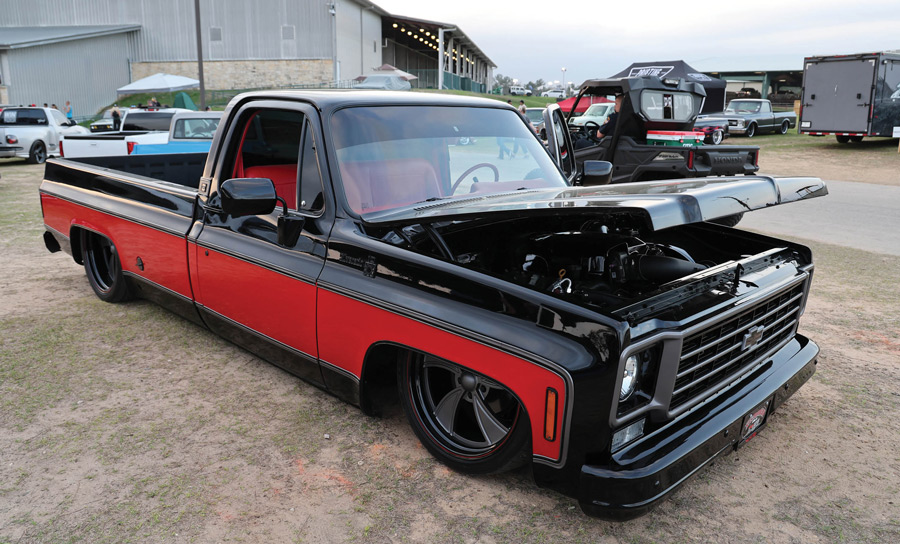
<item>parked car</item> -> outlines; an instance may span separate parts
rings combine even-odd
[[[43,163],[47,158],[60,156],[63,137],[89,133],[87,128],[76,125],[74,120],[67,119],[63,113],[53,108],[23,107],[5,107],[0,114],[0,158],[11,157],[25,158],[32,163]]]
[[[129,137],[155,132],[161,134],[164,139],[170,128],[172,118],[176,113],[192,111],[183,108],[147,109],[132,108],[124,110],[119,130],[103,133],[68,136],[64,145],[63,155],[67,158],[125,155],[129,154],[129,147],[125,140]]]
[[[153,132],[142,135],[130,136],[125,138],[128,154],[140,155],[146,154],[189,153],[205,153],[209,151],[212,140],[223,112],[179,112],[172,117],[169,133]]]
[[[523,96],[531,96],[532,93],[531,89],[527,89],[523,86],[519,85],[510,86],[510,91],[508,92],[512,95]]]
[[[495,100],[424,93],[284,91],[242,94],[231,101],[205,164],[186,164],[184,155],[97,157],[48,163],[40,190],[47,250],[72,252],[99,299],[112,303],[138,296],[150,299],[374,415],[381,412],[393,394],[425,449],[452,469],[475,474],[494,473],[529,463],[536,483],[575,497],[587,514],[617,519],[639,516],[708,464],[754,438],[778,408],[814,374],[818,347],[796,331],[809,291],[813,266],[810,250],[800,244],[711,224],[707,220],[827,194],[820,179],[743,176],[607,186],[613,165],[595,160],[566,177],[517,111]],[[497,160],[497,145],[506,141],[526,147],[528,154],[515,162]],[[746,487],[761,486],[771,467],[761,462]],[[476,146],[456,146],[457,137],[478,135]],[[782,453],[802,447],[795,438]]]
[[[719,114],[713,114],[700,117],[723,117],[727,119],[730,133],[746,135],[749,139],[759,133],[768,132],[786,134],[790,128],[796,127],[796,114],[792,112],[774,112],[769,100],[763,99],[737,99],[729,102],[724,112]]]
[[[110,132],[115,131],[112,113],[114,108],[107,108],[103,113],[100,119],[98,119],[90,123],[89,127],[91,133]]]
[[[561,98],[565,98],[565,92],[562,90],[548,90],[542,92],[541,95],[542,97]]]
[[[526,117],[536,133],[541,136],[542,140],[546,138],[544,133],[545,129],[543,115],[544,108],[533,107],[531,108],[526,108]]]
[[[571,127],[579,127],[584,125],[588,122],[592,122],[601,125],[605,124],[607,119],[614,112],[614,102],[609,102],[605,103],[600,103],[589,106],[582,115],[569,119],[567,124]]]
[[[704,117],[698,117],[694,124],[693,130],[703,132],[704,136],[704,142],[714,145],[720,145],[725,139],[729,137],[728,119],[720,117]]]

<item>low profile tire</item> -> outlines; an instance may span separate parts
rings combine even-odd
[[[113,303],[129,300],[133,297],[123,275],[121,264],[116,248],[106,237],[87,231],[81,231],[81,239],[82,259],[89,282],[96,295],[103,301]]]
[[[751,123],[747,128],[745,133],[748,138],[753,138],[756,134],[756,132],[757,128],[755,124]]]
[[[850,141],[850,137],[849,136],[841,135],[836,135],[836,139],[838,143],[845,144],[849,142]]]
[[[28,162],[32,164],[42,164],[46,161],[47,157],[46,149],[44,143],[40,141],[33,142],[33,144],[29,152]]]
[[[712,145],[719,145],[723,142],[724,136],[723,131],[719,130],[714,130],[710,137]]]
[[[736,214],[712,220],[711,223],[717,224],[729,227],[734,227],[740,222],[744,215],[743,213],[738,213],[740,214]]]
[[[850,136],[849,138],[851,142],[857,143],[862,142],[864,137],[862,136]]]
[[[788,131],[790,127],[790,125],[789,121],[784,121],[781,125],[780,130],[780,134],[785,135]]]
[[[431,454],[452,469],[469,474],[491,474],[513,469],[526,463],[530,455],[530,428],[527,415],[519,400],[504,386],[489,378],[460,366],[428,355],[409,353],[401,355],[398,365],[398,385],[403,409],[417,437]]]

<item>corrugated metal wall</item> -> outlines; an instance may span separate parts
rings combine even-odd
[[[100,108],[116,100],[116,89],[130,82],[128,62],[124,52],[128,46],[125,34],[107,36],[7,51],[10,71],[8,80],[10,104],[57,104],[61,111],[67,99],[73,103],[75,117],[90,117]]]
[[[336,5],[336,15],[337,37],[338,47],[337,58],[340,68],[339,79],[352,79],[359,75],[370,72],[374,68],[383,64],[381,50],[381,17],[377,14],[350,0],[337,0]]]
[[[331,17],[325,0],[200,0],[205,59],[209,60],[252,59],[332,59]],[[141,24],[142,30],[132,35],[130,50],[135,62],[151,62],[196,60],[194,0],[2,0],[0,11],[0,26],[45,26]]]

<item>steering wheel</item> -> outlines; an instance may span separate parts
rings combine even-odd
[[[583,130],[585,131],[585,136],[592,141],[596,143],[600,143],[600,139],[596,135],[600,128],[599,124],[593,121],[586,121],[583,126]]]
[[[494,182],[498,182],[500,177],[499,172],[496,166],[490,163],[479,163],[474,165],[461,174],[451,187],[450,194],[454,194],[457,188],[466,177],[473,172],[481,168],[488,168],[492,170],[494,175]]]

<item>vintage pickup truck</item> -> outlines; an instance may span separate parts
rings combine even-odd
[[[711,117],[728,119],[728,132],[735,134],[742,134],[750,138],[760,133],[767,132],[786,134],[790,128],[796,128],[796,115],[792,112],[774,112],[770,101],[765,99],[744,99],[730,100],[724,112],[700,116],[700,120]]]
[[[488,99],[416,93],[272,91],[238,95],[227,108],[209,153],[48,161],[40,191],[47,249],[72,253],[98,298],[117,303],[136,296],[148,298],[374,415],[392,401],[399,403],[424,447],[447,466],[468,473],[493,473],[531,462],[536,483],[576,498],[587,514],[620,520],[641,514],[713,460],[748,442],[814,372],[819,348],[797,331],[814,271],[810,250],[796,243],[708,223],[710,219],[827,194],[820,179],[749,176],[609,185],[610,163],[588,161],[580,171],[565,175],[521,116],[509,106]],[[517,144],[529,151],[523,159],[497,160],[499,146]],[[566,138],[553,154],[572,154]]]

